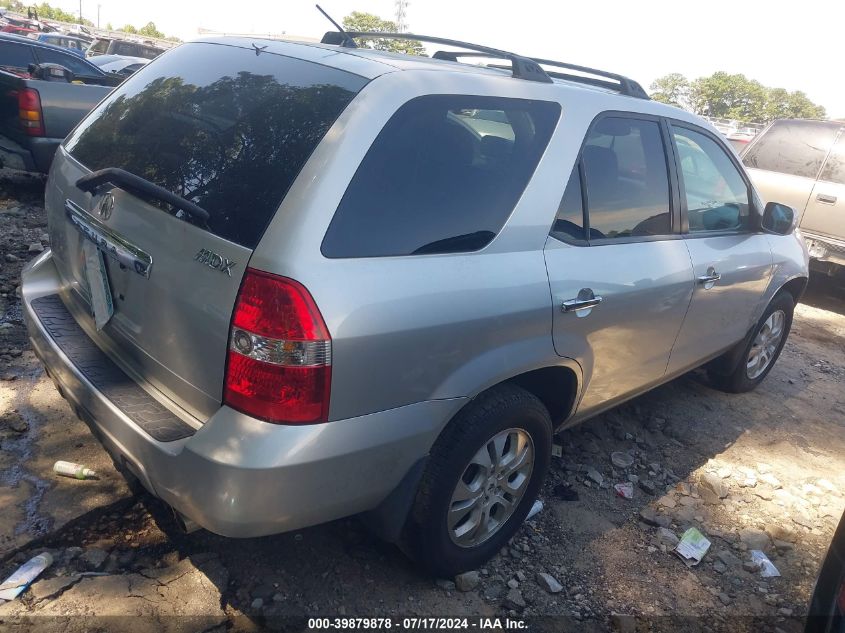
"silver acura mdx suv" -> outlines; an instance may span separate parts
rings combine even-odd
[[[59,389],[123,469],[175,509],[184,522],[235,538],[291,530],[358,513],[432,572],[445,575],[477,566],[498,551],[524,520],[547,473],[553,434],[706,363],[716,385],[740,393],[762,382],[786,342],[795,303],[807,284],[807,255],[790,208],[772,202],[764,208],[735,154],[709,125],[689,113],[649,100],[637,83],[619,75],[467,45],[468,54],[443,49],[428,59],[357,49],[329,36],[322,45],[221,37],[184,44],[158,58],[116,89],[83,120],[58,150],[45,192],[52,247],[27,266],[22,293],[32,345]],[[492,57],[489,67],[461,62],[464,56]]]

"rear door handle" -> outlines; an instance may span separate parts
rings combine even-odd
[[[716,283],[721,280],[721,274],[716,271],[714,267],[710,266],[707,270],[705,275],[699,276],[697,278],[697,282],[706,290],[713,288]]]
[[[817,194],[817,201],[821,203],[828,204],[835,204],[838,197],[825,194]]]
[[[721,279],[721,274],[717,273],[712,273],[714,274],[709,274],[697,277],[697,279],[700,284],[704,284],[713,283]]]

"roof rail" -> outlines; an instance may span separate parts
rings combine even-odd
[[[596,77],[587,77],[580,75],[545,70],[546,74],[552,77],[614,90],[624,95],[645,99],[651,99],[636,81],[621,75],[587,67],[538,58],[528,58],[539,64],[563,68],[592,75]],[[487,53],[452,51],[438,51],[433,54],[433,58],[457,62],[460,57],[492,57]],[[501,66],[491,65],[500,69]]]
[[[348,46],[345,36],[355,38],[408,40],[432,43],[459,47],[473,51],[485,56],[506,59],[511,62],[513,77],[543,83],[552,83],[552,79],[540,66],[536,61],[510,52],[451,39],[404,33],[345,31],[345,35],[337,31],[328,31],[323,37],[320,43],[344,46]]]
[[[612,82],[566,73],[546,72],[551,76],[577,82],[606,87],[617,90],[620,94],[643,99],[651,99],[639,83],[625,76],[588,67],[538,58],[530,58],[535,62],[544,65],[563,68],[600,77],[611,79]]]

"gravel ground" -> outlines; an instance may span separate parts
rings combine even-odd
[[[98,444],[60,398],[27,347],[16,291],[22,264],[47,245],[39,179],[0,179],[0,458],[0,580],[33,555],[48,549],[57,560],[20,599],[0,606],[0,621],[58,630],[86,630],[100,624],[79,616],[137,616],[119,626],[136,630],[254,630],[275,622],[290,628],[312,616],[470,615],[526,617],[539,628],[635,631],[637,617],[655,630],[799,630],[817,572],[845,502],[845,290],[830,281],[816,278],[796,313],[792,334],[776,367],[757,392],[728,396],[709,387],[702,372],[692,373],[559,436],[562,451],[541,494],[546,507],[523,527],[510,545],[483,568],[452,580],[421,576],[396,548],[375,539],[353,518],[289,534],[246,540],[228,540],[203,531],[181,535],[164,505],[146,495],[133,496]],[[700,565],[687,567],[672,551],[678,537],[693,526],[712,542]],[[49,467],[58,458],[85,463],[100,472],[100,480],[80,481],[52,477]],[[781,576],[767,579],[751,563],[751,550],[764,551]],[[633,499],[618,497],[612,485],[631,481]]]

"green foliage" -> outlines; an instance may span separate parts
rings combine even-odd
[[[814,103],[801,91],[790,92],[782,88],[769,88],[741,74],[730,74],[719,70],[708,77],[702,77],[690,82],[687,78],[676,72],[657,79],[651,85],[652,99],[685,108],[699,114],[713,117],[765,123],[778,118],[807,118],[820,119],[826,116],[825,108]]]
[[[157,38],[164,38],[165,34],[157,29],[154,23],[151,21],[144,26],[139,29],[138,32],[141,35]]]
[[[138,34],[138,31],[139,32],[137,28],[130,24],[126,24],[120,29],[118,29],[126,33],[133,34]]]
[[[343,19],[343,29],[353,31],[376,32],[397,32],[397,27],[394,22],[382,19],[375,15],[364,12],[354,11]],[[396,40],[372,38],[357,38],[356,43],[360,46],[377,50],[423,56],[425,53],[423,45],[419,42],[408,40]]]
[[[689,81],[681,73],[671,73],[655,80],[650,87],[652,91],[651,98],[657,101],[680,107],[686,107],[688,104],[690,88]]]

